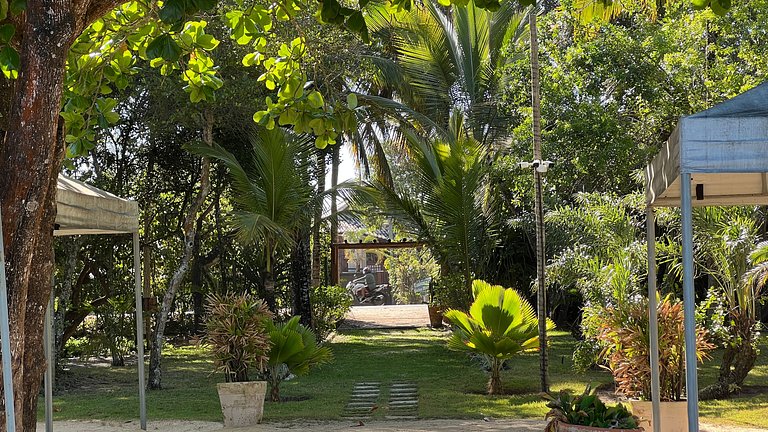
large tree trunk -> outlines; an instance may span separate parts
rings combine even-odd
[[[183,225],[184,239],[184,253],[178,266],[172,277],[156,317],[156,323],[152,339],[148,379],[148,389],[162,389],[161,374],[162,350],[164,339],[164,333],[171,307],[177,291],[190,267],[190,262],[194,254],[195,237],[197,233],[197,215],[204,203],[210,189],[210,162],[208,158],[202,157],[200,180],[200,189],[195,199],[190,205]],[[208,145],[212,145],[213,116],[206,110],[204,117],[203,141]]]
[[[312,286],[316,287],[321,285],[321,231],[322,205],[318,205],[314,217],[314,225],[312,229],[312,275],[311,273]],[[316,167],[317,189],[318,195],[323,193],[325,189],[326,161],[326,156],[323,150],[318,149],[316,152]]]
[[[739,391],[747,376],[754,366],[757,358],[757,352],[754,341],[755,337],[754,332],[756,321],[746,316],[738,314],[732,314],[733,325],[732,329],[736,328],[737,336],[733,339],[739,341],[725,348],[717,382],[701,390],[700,395],[701,400],[724,398]]]
[[[537,302],[539,335],[540,381],[540,390],[548,393],[549,387],[546,318],[546,294],[545,271],[546,260],[545,251],[545,239],[542,182],[542,174],[534,168],[535,196],[536,253],[537,261]],[[536,18],[536,8],[532,8],[529,16],[532,95],[533,129],[534,160],[542,161],[541,142],[540,82],[539,73],[538,48]]]
[[[294,303],[294,315],[300,316],[300,322],[308,328],[312,328],[312,313],[310,295],[310,254],[308,230],[299,229],[291,258],[291,285],[293,293]]]

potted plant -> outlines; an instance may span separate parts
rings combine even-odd
[[[270,340],[267,331],[267,324],[273,316],[264,302],[248,294],[208,295],[206,333],[201,342],[209,345],[214,356],[214,363],[217,370],[224,372],[226,382],[217,384],[225,427],[240,427],[258,423],[262,420],[266,388],[266,381],[251,381],[266,367],[270,345]]]
[[[274,402],[280,402],[279,389],[280,383],[291,374],[299,376],[308,373],[310,369],[316,366],[330,362],[333,358],[330,348],[318,346],[314,332],[299,323],[300,316],[295,316],[286,322],[276,324],[270,320],[266,323],[270,349],[264,375],[270,386],[270,399]]]
[[[647,430],[653,430],[651,394],[651,381],[648,304],[647,298],[629,303],[624,310],[609,307],[596,337],[605,347],[601,356],[606,359],[608,368],[612,371],[616,385],[616,393],[629,398],[633,413],[641,419],[640,425]],[[685,376],[684,316],[682,303],[668,295],[658,303],[660,386],[660,397],[662,424],[665,432],[688,432],[686,405],[684,398]],[[699,325],[696,332],[697,357],[701,362],[715,346],[707,341],[707,331]]]
[[[568,391],[562,391],[556,396],[548,392],[541,395],[548,401],[547,406],[550,410],[546,416],[548,422],[545,432],[589,432],[593,431],[636,432],[643,431],[642,427],[638,427],[638,419],[629,412],[621,403],[614,406],[606,406],[588,384],[583,394],[574,397]]]

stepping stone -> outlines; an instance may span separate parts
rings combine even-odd
[[[376,382],[363,382],[355,384],[350,395],[350,398],[341,415],[342,417],[352,419],[370,419],[377,406],[380,395],[380,383]]]
[[[395,382],[390,385],[390,389],[388,403],[388,412],[384,418],[398,420],[413,420],[418,418],[418,393],[416,384],[412,382]]]

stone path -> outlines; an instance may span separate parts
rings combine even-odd
[[[386,405],[382,405],[381,382],[361,382],[354,385],[350,398],[341,415],[344,418],[352,420],[367,420],[373,418],[376,411],[381,410],[385,418],[391,420],[414,420],[418,418],[418,393],[416,384],[412,382],[394,382],[389,385]]]

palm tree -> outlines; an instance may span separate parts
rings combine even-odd
[[[308,168],[311,152],[315,150],[310,136],[294,134],[279,127],[272,130],[260,129],[251,135],[252,153],[249,162],[241,164],[233,154],[217,145],[209,146],[193,145],[188,148],[194,153],[218,159],[229,169],[233,190],[234,209],[232,219],[239,239],[246,244],[257,244],[263,254],[265,299],[273,313],[277,309],[275,291],[275,263],[289,251],[298,259],[307,260],[309,229],[315,206],[322,202],[309,183]],[[302,280],[309,277],[307,265],[299,265],[302,275],[293,278],[296,285],[309,287],[309,281]],[[299,305],[303,323],[310,319],[307,305]],[[295,297],[308,298],[308,293],[294,292]]]
[[[499,71],[508,59],[503,48],[526,35],[525,17],[516,2],[504,2],[498,11],[490,12],[480,8],[471,0],[465,8],[455,8],[450,13],[431,0],[426,0],[422,6],[403,16],[394,17],[382,9],[374,9],[367,19],[369,27],[386,43],[382,50],[389,56],[374,56],[370,58],[378,69],[377,78],[368,90],[368,95],[360,95],[373,118],[388,114],[402,121],[400,126],[410,126],[415,120],[420,131],[444,139],[452,139],[449,132],[452,114],[459,111],[466,125],[465,134],[481,144],[498,144],[507,136],[510,118],[498,110]]]
[[[490,252],[496,244],[497,208],[494,201],[487,198],[487,181],[489,162],[485,148],[471,138],[460,138],[465,136],[460,119],[457,113],[451,131],[455,139],[449,142],[437,141],[428,142],[410,133],[405,133],[406,141],[413,165],[410,188],[406,189],[403,185],[391,185],[375,179],[365,182],[362,187],[357,188],[349,198],[359,204],[377,209],[381,215],[394,218],[406,230],[427,243],[440,266],[442,275],[460,274],[469,295],[471,281],[478,274],[482,275]]]
[[[757,304],[764,296],[765,285],[768,280],[768,242],[757,243],[757,231],[754,208],[732,209],[711,207],[697,210],[694,217],[700,253],[699,265],[714,283],[714,289],[725,310],[723,325],[726,329],[725,348],[717,382],[701,390],[702,399],[725,397],[738,390],[753,367],[757,357],[757,340],[759,322],[757,312]]]

